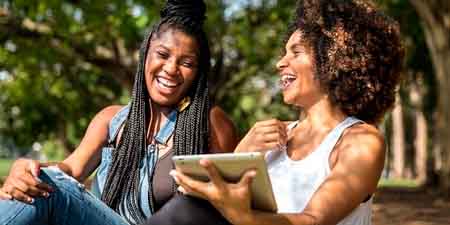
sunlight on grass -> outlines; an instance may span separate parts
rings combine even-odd
[[[407,179],[381,179],[378,184],[378,187],[387,187],[406,188],[417,188],[418,186],[417,182],[413,181],[415,180]]]
[[[12,159],[0,159],[0,182],[5,178],[13,161]]]

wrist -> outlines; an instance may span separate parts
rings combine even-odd
[[[237,220],[231,224],[238,225],[251,225],[255,224],[256,221],[255,216],[254,210],[250,210],[249,212],[243,213],[239,215],[238,220]]]

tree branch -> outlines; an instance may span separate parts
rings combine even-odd
[[[121,61],[114,57],[104,57],[108,54],[99,54],[98,50],[100,46],[97,47],[97,52],[90,48],[91,49],[87,49],[83,46],[89,46],[54,32],[50,28],[50,27],[44,24],[35,23],[28,19],[27,18],[23,19],[13,16],[5,11],[0,14],[0,42],[3,42],[17,36],[29,39],[48,39],[50,44],[57,50],[61,48],[57,43],[67,42],[76,56],[72,56],[63,51],[57,51],[65,57],[80,57],[80,61],[84,61],[101,68],[111,73],[116,81],[127,88],[131,88],[133,84],[134,72],[134,64],[132,63],[127,66],[122,64]],[[104,51],[114,52],[104,47],[103,47]],[[121,57],[121,54],[117,53],[117,57]],[[75,63],[78,60],[74,60]]]

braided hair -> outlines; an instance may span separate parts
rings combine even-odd
[[[187,93],[191,100],[190,105],[178,114],[174,134],[173,155],[190,154],[201,154],[207,151],[209,140],[209,112],[210,106],[207,83],[207,77],[210,67],[210,50],[206,35],[202,27],[205,16],[206,6],[202,0],[168,0],[161,12],[161,20],[153,26],[146,36],[140,48],[140,57],[131,98],[130,110],[124,127],[122,136],[116,149],[112,155],[112,162],[109,169],[104,189],[101,197],[104,202],[118,213],[128,211],[131,218],[126,218],[129,223],[142,223],[145,219],[145,215],[139,204],[140,192],[139,188],[140,178],[139,172],[140,164],[145,156],[147,144],[146,134],[149,124],[153,119],[150,112],[152,101],[147,90],[145,79],[145,60],[152,40],[156,39],[163,33],[170,30],[179,30],[195,38],[199,47],[199,56],[198,73]],[[154,213],[154,198],[152,188],[153,173],[149,173],[149,180],[150,189],[148,197],[151,212]]]

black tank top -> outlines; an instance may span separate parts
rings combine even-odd
[[[154,176],[152,182],[154,198],[155,206],[155,210],[160,209],[173,195],[173,187],[174,183],[173,178],[169,174],[170,170],[174,167],[171,159],[173,155],[173,150],[169,150],[169,151],[159,158],[155,166]]]

